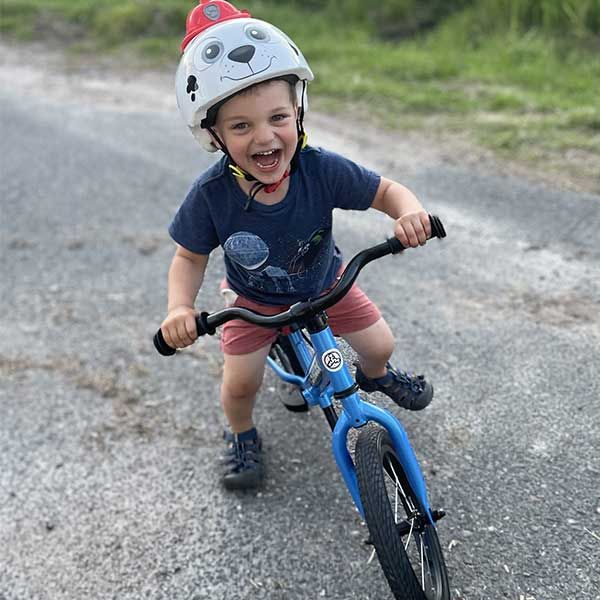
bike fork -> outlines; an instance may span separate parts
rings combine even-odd
[[[410,485],[418,499],[422,512],[432,524],[436,519],[436,515],[431,510],[427,496],[425,482],[412,447],[402,426],[394,416],[378,407],[359,400],[362,415],[366,422],[372,421],[377,423],[387,430]],[[363,517],[364,515],[355,472],[355,467],[347,447],[347,436],[350,429],[355,427],[353,415],[344,410],[338,420],[332,435],[332,443],[334,456],[354,501]]]
[[[364,513],[360,496],[354,463],[347,447],[347,436],[351,428],[360,428],[370,421],[376,422],[388,431],[410,485],[417,497],[425,515],[432,524],[434,519],[427,496],[425,482],[417,460],[404,429],[398,420],[390,413],[372,404],[362,401],[358,394],[358,387],[344,362],[331,330],[327,327],[317,332],[310,332],[313,345],[323,368],[327,372],[332,384],[335,398],[341,401],[344,409],[338,418],[333,408],[328,412],[324,406],[325,415],[332,429],[332,447],[334,456],[349,491],[362,517]]]

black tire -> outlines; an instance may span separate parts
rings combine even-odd
[[[305,374],[301,366],[291,343],[287,336],[280,334],[277,339],[273,344],[269,353],[271,358],[279,363],[284,370],[303,377]],[[287,409],[293,412],[307,412],[309,408],[303,396],[297,388],[290,388],[290,395],[286,398],[282,398],[282,402]]]
[[[450,600],[450,591],[446,567],[435,527],[420,516],[415,494],[409,485],[387,431],[377,426],[370,425],[360,431],[355,448],[355,459],[359,488],[371,541],[374,546],[383,571],[396,600]]]
[[[304,372],[299,362],[291,342],[287,336],[280,334],[271,349],[275,349],[277,353],[277,358],[287,362],[287,369],[297,375],[304,376]]]

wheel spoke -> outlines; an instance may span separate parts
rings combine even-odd
[[[405,551],[408,551],[408,547],[410,543],[414,526],[414,519],[411,519],[410,521],[411,525],[404,548],[405,548]]]
[[[414,516],[403,523],[407,524],[410,523],[410,528],[406,535],[406,539],[403,543],[405,550],[407,553],[412,539],[414,541],[418,554],[418,559],[420,564],[421,584],[424,591],[426,586],[425,559],[425,547],[420,534],[413,536],[417,517]],[[399,526],[398,510],[399,512],[399,495],[402,494],[403,504],[406,509],[407,515],[410,518],[410,513],[414,513],[414,508],[411,502],[405,493],[390,457],[386,457],[388,475],[391,472],[393,476],[394,490],[394,522]]]
[[[409,501],[408,497],[406,495],[394,468],[394,467],[390,459],[388,457],[388,463],[389,467],[393,474],[396,492],[400,492],[404,501],[404,504],[407,510],[407,515],[409,511],[414,511],[414,509]]]
[[[407,517],[410,508],[411,510],[412,508],[404,491],[400,482],[399,478],[389,457],[387,457],[387,463],[389,470],[393,474],[394,482],[394,520],[397,525],[398,523],[398,506],[399,492],[401,493],[404,501],[404,505],[407,509]],[[415,518],[409,519],[410,525],[410,529],[404,546],[405,550],[408,550],[414,528]]]
[[[425,588],[425,573],[424,552],[424,546],[423,541],[420,536],[418,537],[420,549],[421,572],[421,576],[422,586],[424,590]]]
[[[401,489],[400,483],[389,457],[387,457],[387,461],[389,469],[391,470],[394,476],[395,481],[394,482],[394,520],[397,525],[398,523],[398,498],[399,500],[398,490]]]

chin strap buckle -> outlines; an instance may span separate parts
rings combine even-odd
[[[301,145],[301,149],[304,149],[308,144],[308,134],[307,136],[306,132],[302,131],[301,137],[300,139]]]
[[[229,163],[229,168],[231,171],[233,176],[243,179],[247,178],[246,177],[246,173],[236,165],[230,164]]]

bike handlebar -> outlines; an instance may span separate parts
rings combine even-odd
[[[246,308],[234,307],[223,309],[213,313],[201,312],[196,318],[198,337],[206,334],[213,335],[218,327],[228,321],[235,319],[241,319],[250,323],[266,327],[280,328],[323,311],[337,303],[349,290],[363,267],[370,262],[388,255],[398,253],[406,249],[398,239],[394,237],[388,239],[384,242],[366,249],[355,255],[348,264],[338,281],[327,293],[316,298],[296,303],[287,310],[279,314],[270,316],[261,314]],[[165,342],[160,328],[153,338],[155,348],[162,356],[169,356],[175,354],[176,350]],[[437,216],[429,215],[432,233],[431,237],[444,238],[446,234],[443,224]]]

